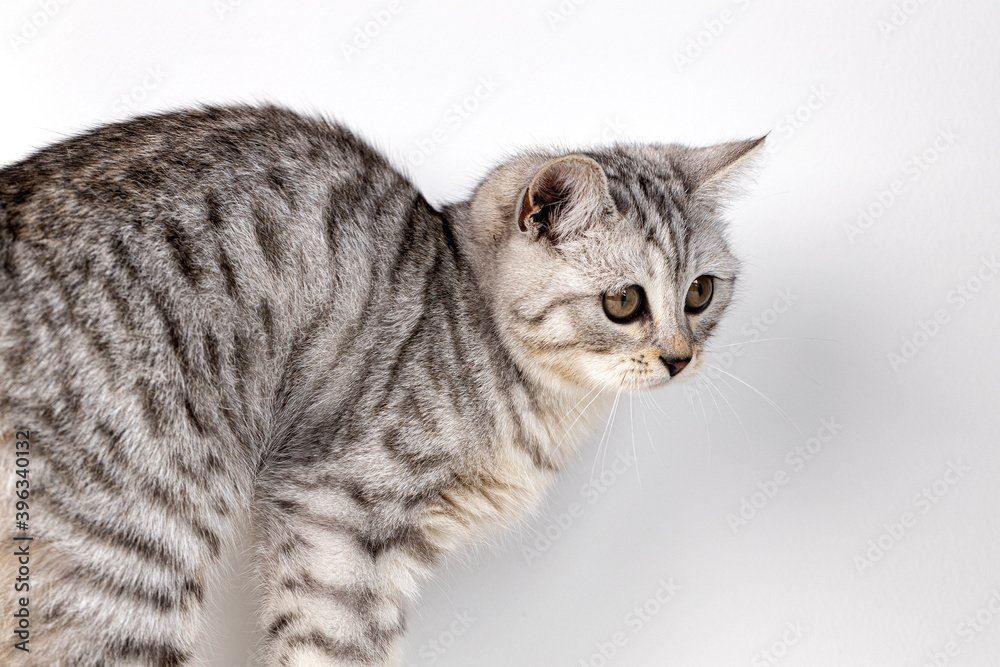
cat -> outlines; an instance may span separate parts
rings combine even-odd
[[[520,154],[494,168],[466,201],[435,210],[387,160],[341,126],[274,107],[235,106],[166,113],[106,126],[56,144],[0,171],[0,453],[5,512],[22,502],[24,525],[4,518],[2,663],[33,665],[186,665],[195,660],[206,590],[225,548],[240,534],[252,535],[262,600],[263,665],[398,665],[406,605],[443,555],[513,522],[536,506],[547,484],[606,413],[617,390],[646,391],[697,371],[705,343],[732,301],[740,265],[727,244],[722,206],[765,139],[698,147],[623,144],[578,152],[533,151]],[[24,592],[9,589],[20,571]]]

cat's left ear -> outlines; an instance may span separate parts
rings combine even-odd
[[[547,237],[553,244],[580,235],[592,224],[602,212],[609,211],[612,205],[606,174],[595,160],[584,155],[572,154],[551,160],[543,165],[535,174],[524,193],[518,212],[518,224],[521,231],[531,234],[533,238]]]
[[[736,188],[740,178],[752,170],[753,163],[760,154],[766,139],[766,135],[755,139],[723,143],[705,147],[692,148],[675,146],[665,146],[664,150],[672,165],[679,171],[688,194],[700,199],[710,200],[731,195]]]

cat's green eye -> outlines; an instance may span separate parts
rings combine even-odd
[[[685,311],[692,314],[696,314],[701,312],[708,306],[712,299],[714,291],[714,280],[712,276],[703,275],[697,278],[690,284],[685,301]]]
[[[637,285],[631,285],[619,291],[607,292],[603,296],[603,303],[604,311],[608,318],[617,323],[625,323],[637,317],[641,312],[644,299],[643,289]]]

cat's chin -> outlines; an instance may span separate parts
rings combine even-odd
[[[638,387],[638,391],[646,392],[658,390],[666,386],[684,381],[685,380],[674,377],[666,376],[667,377],[660,378],[647,382],[644,386]]]
[[[625,393],[636,394],[654,391],[669,385],[685,384],[696,380],[701,369],[700,359],[696,359],[695,363],[684,371],[674,376],[667,375],[655,377],[628,378],[620,385]],[[610,390],[617,391],[619,385],[608,386]]]
[[[651,391],[659,389],[671,384],[675,384],[679,381],[669,376],[667,376],[649,382],[646,386],[641,389],[644,391]]]
[[[648,377],[632,378],[627,378],[617,383],[610,383],[606,386],[605,391],[616,392],[620,390],[624,393],[631,395],[641,394],[657,390],[672,383],[676,379],[667,376],[652,378]]]

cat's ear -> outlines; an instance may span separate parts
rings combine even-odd
[[[606,175],[598,163],[590,157],[574,154],[551,160],[543,165],[535,174],[525,191],[518,210],[518,224],[521,231],[529,234],[536,239],[544,235],[554,243],[581,235],[590,225],[598,214],[609,209],[611,202]]]
[[[767,135],[755,139],[723,143],[705,147],[692,148],[667,145],[664,149],[671,163],[680,173],[688,193],[698,198],[711,199],[732,194],[742,176],[750,172],[755,158],[759,156]]]

